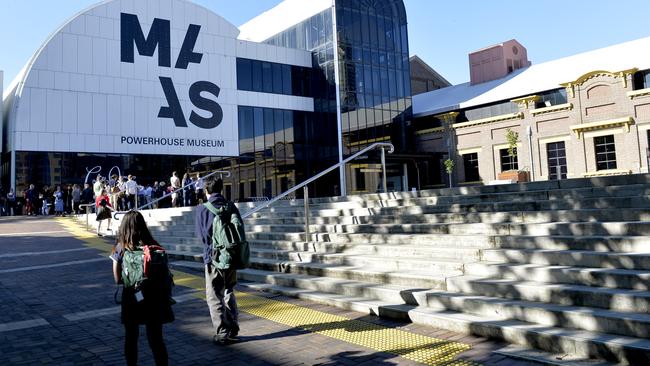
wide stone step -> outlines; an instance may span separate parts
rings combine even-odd
[[[611,334],[570,329],[559,327],[552,327],[515,320],[503,320],[497,317],[488,317],[452,311],[442,311],[429,308],[418,307],[409,311],[409,317],[414,323],[427,325],[460,333],[466,333],[496,339],[500,339],[510,343],[541,349],[550,352],[563,353],[588,358],[599,358],[630,365],[645,365],[650,364],[650,341],[642,339]]]
[[[504,236],[490,236],[492,244],[497,248],[508,249],[530,249],[553,250],[578,250],[608,252],[643,252],[648,250],[648,238],[637,236],[580,236],[564,235],[542,236],[502,235]]]
[[[451,201],[445,204],[439,203],[421,203],[404,205],[393,202],[377,205],[377,207],[351,207],[342,209],[338,208],[310,207],[310,216],[316,217],[358,216],[377,215],[409,215],[448,213],[512,212],[521,211],[547,211],[611,209],[623,209],[646,210],[650,209],[650,197],[635,195],[606,197],[550,200],[534,200],[529,196],[524,200],[510,200],[495,202],[457,202]],[[250,218],[295,217],[304,217],[304,209],[300,207],[272,207],[253,214]]]
[[[467,275],[499,278],[524,281],[531,279],[541,282],[579,285],[599,287],[620,288],[650,291],[650,271],[641,271],[622,269],[594,268],[588,268],[568,266],[553,266],[533,264],[500,263],[496,262],[479,262],[465,264],[465,271]]]
[[[579,330],[573,330],[530,323],[517,320],[503,320],[498,317],[482,316],[451,311],[442,311],[427,307],[420,307],[409,305],[397,305],[389,302],[357,296],[354,296],[280,286],[257,282],[241,282],[240,285],[250,288],[294,297],[373,315],[403,320],[407,319],[415,323],[466,334],[472,334],[506,341],[512,343],[585,358],[600,358],[631,365],[644,365],[650,363],[650,341],[631,337]]]
[[[602,252],[570,250],[565,250],[561,251],[555,250],[529,249],[517,250],[519,249],[488,249],[483,252],[483,259],[487,261],[494,262],[525,263],[544,265],[577,266],[580,267],[603,268],[611,268],[637,270],[650,270],[650,252],[636,253]]]
[[[501,223],[497,224],[474,223],[462,224],[371,224],[349,225],[310,225],[310,231],[316,233],[324,232],[331,233],[365,233],[380,234],[405,233],[423,234],[508,235],[533,235],[537,236],[558,235],[601,236],[639,236],[650,235],[650,222],[586,222],[584,223],[541,223],[532,225],[528,224]],[[304,232],[304,225],[247,225],[247,232],[284,232],[297,233]]]
[[[450,246],[428,245],[412,245],[404,244],[400,245],[380,244],[346,244],[324,243],[300,243],[303,245],[296,245],[296,243],[279,241],[249,241],[250,246],[253,251],[275,251],[280,253],[305,252],[324,254],[369,255],[374,255],[382,257],[407,258],[421,258],[425,259],[440,258],[453,260],[476,261],[481,259],[481,248],[461,248]]]
[[[359,243],[374,244],[409,244],[416,245],[423,244],[464,247],[493,247],[493,238],[482,235],[452,235],[406,234],[374,234],[326,233],[317,233],[311,235],[310,242],[321,242],[347,244],[355,244]],[[247,240],[302,242],[304,240],[304,233],[256,232],[258,233],[247,233]]]
[[[368,195],[332,198],[328,199],[311,199],[309,204],[324,209],[341,209],[423,205],[443,205],[451,203],[508,202],[527,200],[578,200],[582,199],[639,196],[645,196],[650,195],[650,186],[646,184],[629,185],[606,187],[591,187],[554,189],[550,190],[532,190],[493,192],[487,187],[483,187],[479,190],[462,194],[451,191],[427,191],[412,193],[400,193],[384,195]],[[305,203],[301,200],[278,202],[273,206],[278,209],[303,208]]]
[[[407,287],[355,281],[346,279],[318,277],[305,275],[288,274],[250,269],[238,271],[238,278],[245,281],[257,282],[286,287],[290,287],[329,293],[373,299],[389,302],[396,304],[401,304],[405,302],[405,298],[410,297],[410,292]]]
[[[520,281],[507,279],[489,279],[473,276],[462,276],[447,279],[447,291],[452,292],[537,302],[542,302],[563,305],[591,307],[625,312],[640,313],[647,313],[650,309],[650,293],[646,291],[618,289],[549,283]]]
[[[250,268],[255,269],[273,272],[288,273],[353,280],[354,281],[403,286],[409,286],[413,288],[430,289],[446,289],[446,278],[452,276],[458,276],[462,275],[462,271],[450,272],[445,275],[438,273],[428,273],[422,270],[417,269],[413,269],[402,271],[394,271],[376,268],[371,269],[352,266],[338,266],[319,263],[309,263],[278,261],[270,259],[252,258]]]
[[[537,212],[527,212],[523,211],[484,213],[470,213],[466,214],[452,213],[424,214],[405,214],[397,216],[391,215],[376,215],[364,210],[361,215],[351,216],[317,216],[309,218],[312,224],[323,225],[343,224],[347,225],[356,224],[402,224],[425,223],[434,224],[438,223],[449,224],[474,223],[529,223],[572,222],[650,221],[650,210],[644,209],[631,209],[623,211],[605,211],[599,210],[572,210]],[[294,217],[275,216],[260,218],[251,218],[246,220],[246,225],[263,225],[304,224],[304,217]]]
[[[650,338],[650,315],[646,314],[628,313],[590,308],[511,300],[496,297],[478,296],[436,291],[428,291],[426,292],[415,292],[413,295],[419,305],[429,307],[435,310],[449,310],[506,320],[518,320],[547,326],[568,328],[607,333],[633,337]]]

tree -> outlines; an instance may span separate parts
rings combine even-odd
[[[509,128],[506,131],[506,138],[508,145],[508,154],[510,158],[511,167],[513,164],[514,166],[514,160],[517,156],[517,145],[519,138],[519,133],[515,132]]]
[[[448,159],[444,161],[445,169],[449,177],[449,186],[452,187],[452,175],[454,168],[455,164],[453,160],[450,158],[448,158]]]

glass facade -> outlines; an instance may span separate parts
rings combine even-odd
[[[340,105],[342,143],[344,159],[374,142],[385,141],[392,142],[398,149],[397,153],[387,157],[391,170],[400,176],[404,175],[403,164],[416,164],[411,160],[400,160],[400,154],[414,148],[414,144],[407,143],[406,128],[412,119],[412,110],[407,21],[404,5],[401,0],[361,1],[336,0],[335,5],[335,19],[332,18],[332,11],[328,9],[281,33],[270,38],[266,42],[275,45],[310,50],[314,55],[314,66],[320,70],[321,85],[328,85],[315,91],[316,112],[325,118],[324,128],[337,130],[337,104]],[[374,169],[356,169],[350,164],[347,168],[347,191],[352,192],[375,192],[379,176]],[[365,161],[358,161],[365,164],[378,164],[379,153],[370,153]],[[338,81],[335,70],[336,56],[338,57]],[[336,84],[339,88],[340,100],[336,99]],[[338,153],[333,156],[332,164],[338,162]],[[332,146],[338,149],[338,142],[335,138]],[[334,53],[335,40],[337,44],[338,56]],[[338,183],[338,179],[334,176],[331,181]],[[337,27],[334,32],[334,19]]]
[[[337,163],[338,159],[338,144],[337,123],[336,84],[334,64],[334,36],[332,16],[332,11],[328,9],[268,39],[264,43],[285,47],[312,51],[313,57],[311,79],[311,95],[314,99],[314,113],[309,115],[305,120],[304,129],[301,133],[302,143],[295,145],[301,159],[297,164],[296,181],[283,181],[288,188],[309,178]],[[333,172],[310,186],[310,195],[315,197],[340,194],[338,172]],[[274,195],[281,193],[287,189],[274,191]],[[310,144],[317,141],[317,145]]]
[[[237,59],[237,84],[239,90],[263,93],[314,98],[314,113],[240,106],[238,112],[240,135],[240,154],[239,158],[223,157],[167,157],[140,155],[17,153],[17,185],[33,182],[66,183],[64,177],[84,178],[86,167],[100,165],[104,167],[119,166],[125,174],[136,171],[143,183],[164,178],[173,171],[195,171],[228,170],[233,176],[224,180],[224,191],[233,199],[243,201],[265,197],[272,197],[311,177],[339,161],[339,133],[344,158],[377,141],[390,141],[397,147],[397,153],[388,156],[388,187],[405,188],[402,179],[408,169],[413,182],[408,186],[422,188],[417,177],[438,173],[418,170],[418,166],[438,165],[438,159],[429,154],[418,160],[408,155],[418,151],[407,138],[412,118],[409,53],[406,11],[402,0],[385,0],[365,1],[337,0],[334,7],[321,12],[264,41],[268,44],[310,51],[313,59],[312,68],[307,68],[242,58]],[[376,192],[382,185],[378,174],[379,151],[358,161],[364,168],[347,167],[347,192],[363,191]],[[310,187],[310,194],[314,197],[341,194],[339,174],[336,170]],[[339,116],[342,127],[339,132]]]
[[[306,97],[312,97],[312,69],[296,66],[239,58],[237,60],[237,85],[239,90]]]
[[[16,152],[16,189],[18,193],[28,188],[29,184],[33,184],[40,189],[46,185],[52,186],[74,184],[83,184],[87,171],[97,166],[103,167],[99,174],[105,177],[109,174],[110,169],[115,166],[119,168],[122,174],[137,174],[137,181],[141,184],[152,184],[157,181],[164,182],[169,185],[172,172],[177,171],[182,175],[190,166],[194,166],[193,172],[203,173],[195,162],[197,157],[166,156],[163,160],[160,155],[132,155],[110,154],[70,153],[22,152]],[[94,174],[89,177],[91,181],[98,174]],[[117,169],[113,173],[118,174]]]

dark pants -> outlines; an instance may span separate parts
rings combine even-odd
[[[155,324],[146,324],[147,339],[153,354],[156,366],[168,365],[168,356],[166,347],[164,343],[162,325],[160,322]],[[138,347],[139,325],[135,323],[131,324],[124,324],[125,328],[125,356],[128,366],[137,365],[138,357]]]
[[[228,335],[235,336],[239,333],[238,316],[238,310],[234,292],[234,288],[237,282],[236,270],[219,271],[210,265],[206,265],[205,269],[206,287],[206,299],[209,309],[214,329],[217,336],[224,336]]]
[[[135,195],[127,194],[126,197],[126,209],[128,210],[132,210],[136,208],[135,205],[136,200],[135,197],[136,197]]]

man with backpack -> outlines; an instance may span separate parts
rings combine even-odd
[[[223,184],[221,179],[211,179],[205,183],[205,187],[210,195],[207,203],[198,207],[196,214],[196,232],[204,246],[204,256],[206,287],[206,298],[215,332],[213,339],[214,343],[225,344],[236,342],[239,331],[237,302],[235,298],[234,289],[237,282],[237,269],[242,269],[248,266],[249,250],[245,237],[243,222],[236,206],[221,195]]]

